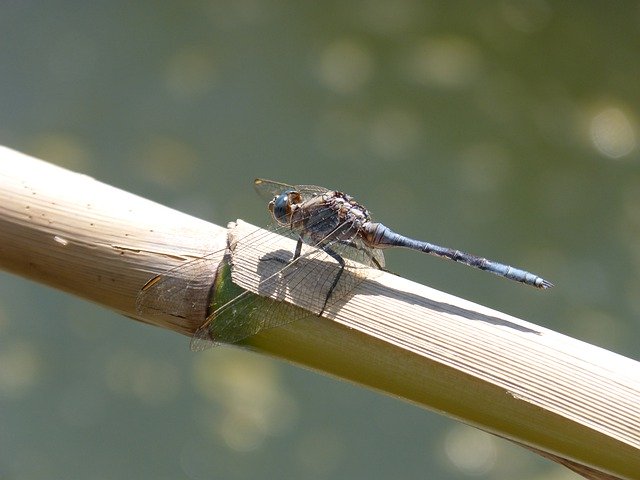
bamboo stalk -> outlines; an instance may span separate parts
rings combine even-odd
[[[640,478],[640,369],[637,362],[501,313],[385,273],[362,280],[355,290],[320,317],[312,315],[301,321],[264,331],[246,340],[243,345],[416,403],[514,441],[566,465],[589,478]],[[209,287],[226,242],[227,230],[71,172],[0,146],[0,268],[78,295],[131,317],[189,335],[205,320]],[[211,259],[211,272],[194,285],[184,305],[162,315],[141,315],[136,309],[136,297],[148,278],[213,250],[221,252]],[[234,228],[233,281],[249,290],[260,291],[259,260],[263,252],[237,244],[242,241],[246,225],[240,222]],[[293,295],[288,299],[306,310],[319,311],[312,298]],[[291,248],[286,240],[272,249]]]

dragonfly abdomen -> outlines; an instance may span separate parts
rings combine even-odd
[[[532,273],[481,257],[476,256],[459,250],[443,247],[426,242],[415,240],[397,233],[382,224],[369,222],[363,230],[370,246],[374,248],[401,247],[407,248],[454,261],[522,283],[539,288],[551,288],[553,284]]]

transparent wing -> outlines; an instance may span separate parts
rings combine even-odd
[[[225,289],[236,289],[237,296],[217,306],[195,334],[191,343],[191,350],[198,351],[220,344],[235,343],[266,329],[282,326],[321,313],[320,308],[326,301],[326,310],[330,310],[334,305],[353,291],[371,272],[365,265],[357,264],[347,260],[348,264],[328,298],[327,297],[333,283],[340,270],[340,266],[332,257],[322,250],[314,247],[306,246],[298,259],[292,260],[293,252],[277,251],[262,258],[259,265],[259,273],[261,280],[258,287],[259,296],[243,290],[231,283],[230,275],[224,275]],[[292,298],[296,303],[315,306],[316,310],[301,308],[283,300]],[[331,249],[345,251],[344,245],[333,242],[328,245]],[[360,259],[371,259],[363,254]]]
[[[295,190],[296,187],[291,185],[266,179],[256,178],[254,181],[254,188],[259,195],[266,201],[271,201],[274,197],[287,190]]]
[[[231,282],[231,275],[227,273],[221,277],[224,284],[220,285],[225,291],[236,292],[236,296],[218,307],[214,306],[214,310],[205,323],[197,330],[192,339],[190,346],[192,351],[200,351],[213,346],[236,343],[263,330],[280,326],[311,316],[313,312],[292,305],[279,299],[275,299],[256,295],[242,289]],[[281,289],[287,282],[285,272],[280,272],[275,276],[262,282],[260,288],[263,295],[267,295],[274,292],[268,290],[274,289],[284,293]],[[275,262],[266,268],[282,270],[282,265],[273,259],[264,259],[265,263]]]
[[[207,293],[203,293],[203,289],[208,289],[212,283],[215,272],[214,258],[222,252],[216,251],[202,257],[187,262],[162,274],[156,275],[145,284],[139,293],[136,300],[136,311],[143,315],[169,315],[181,318],[192,319],[199,309],[206,308],[196,300],[198,296],[205,297]]]
[[[213,283],[218,261],[227,249],[225,247],[188,261],[153,277],[143,286],[136,299],[136,312],[145,315],[169,315],[181,318],[193,319],[197,312],[201,312],[208,306],[203,306],[200,299],[208,295],[202,289],[210,289]],[[273,241],[273,232],[292,238],[297,238],[297,234],[286,227],[274,227],[267,230],[257,227],[245,237],[246,241],[259,248]]]
[[[209,306],[202,305],[202,299],[207,297],[208,291],[213,284],[215,273],[219,260],[227,249],[225,247],[188,261],[153,277],[142,287],[136,299],[136,312],[145,315],[169,315],[181,318],[191,319]],[[247,238],[259,245],[264,244],[270,237],[270,232],[257,227],[254,232],[248,234]],[[290,233],[283,230],[284,234]]]
[[[357,235],[345,242],[334,242],[330,244],[331,248],[342,257],[375,269],[383,269],[385,266],[385,261],[383,253],[381,249],[374,249],[366,245]]]
[[[328,188],[318,186],[310,185],[295,185],[296,191],[300,192],[304,200],[329,192]]]
[[[323,194],[329,191],[327,188],[311,185],[292,185],[265,179],[258,178],[254,180],[254,188],[262,198],[268,201],[272,200],[276,196],[288,190],[294,190],[298,192],[302,195],[303,200],[319,195]]]

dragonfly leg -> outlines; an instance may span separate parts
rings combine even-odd
[[[375,267],[380,270],[387,271],[378,261],[371,253],[368,249],[364,249],[362,250],[361,250],[368,258]],[[342,245],[349,246],[353,246],[352,242],[341,240],[340,240],[336,242]]]
[[[366,252],[370,259],[375,265],[379,270],[387,271],[378,261],[375,257],[374,257],[368,252]]]
[[[300,257],[301,253],[301,249],[302,247],[303,241],[301,237],[298,237],[298,239],[294,255],[292,259],[292,261],[295,260]]]
[[[290,260],[285,260],[281,258],[274,256],[272,257],[268,254],[261,258],[263,261],[272,260],[276,261],[280,263],[289,264],[295,260],[300,257],[303,240],[299,236],[294,255]],[[152,284],[152,281],[147,282]],[[272,258],[266,258],[270,256]]]
[[[322,316],[326,308],[328,301],[332,294],[344,270],[346,265],[344,259],[336,252],[329,247],[330,246],[325,245],[320,248],[328,254],[338,262],[340,266],[340,269],[336,275],[329,289],[327,294],[321,311],[318,316]]]

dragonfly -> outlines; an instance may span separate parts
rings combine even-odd
[[[319,311],[313,312],[297,307],[293,310],[287,303],[273,298],[261,299],[256,295],[236,287],[236,295],[218,302],[214,293],[210,313],[191,339],[191,350],[198,351],[220,344],[236,343],[265,329],[281,326],[313,314],[321,316],[330,307],[354,289],[367,275],[368,270],[385,270],[383,250],[387,248],[402,247],[453,261],[540,289],[553,288],[552,283],[533,273],[455,249],[413,239],[395,232],[383,224],[373,221],[369,211],[351,196],[343,192],[312,185],[292,185],[264,179],[256,179],[253,184],[257,192],[268,200],[268,207],[272,220],[272,231],[296,240],[296,244],[290,259],[262,257],[261,261],[273,264],[260,283],[269,290],[299,290],[322,306]],[[150,279],[138,294],[137,307],[139,312],[156,312],[179,300],[185,287],[183,270],[191,275],[211,275],[210,258],[216,251]],[[274,237],[260,228],[244,237],[244,244],[253,248],[264,247],[268,250]]]

